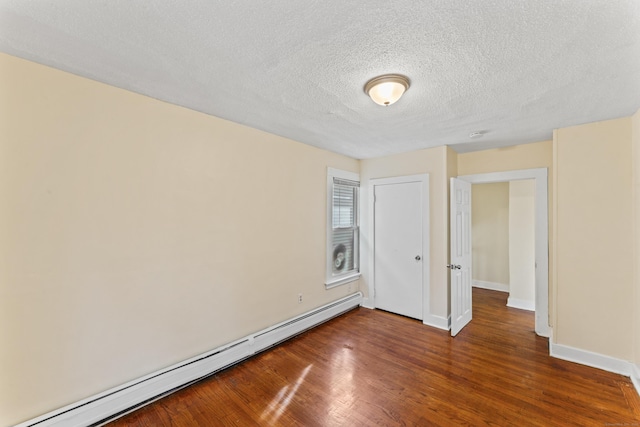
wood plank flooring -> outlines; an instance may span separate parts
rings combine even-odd
[[[535,336],[533,313],[505,307],[507,294],[474,288],[474,319],[457,337],[451,338],[448,332],[425,326],[421,322],[378,310],[356,309],[238,365],[142,408],[111,423],[109,427],[132,426],[413,426],[589,426],[640,425],[640,399],[628,378],[549,357],[547,339]]]

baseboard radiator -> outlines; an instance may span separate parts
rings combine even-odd
[[[80,427],[97,426],[105,423],[222,370],[352,309],[361,305],[363,294],[359,292],[323,306],[203,354],[83,400],[20,424],[15,427]]]

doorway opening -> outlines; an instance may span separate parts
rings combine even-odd
[[[504,182],[533,180],[534,190],[534,246],[535,260],[534,264],[535,286],[534,306],[535,312],[535,330],[538,335],[548,337],[550,333],[549,318],[549,303],[548,299],[549,291],[548,277],[549,273],[548,228],[548,172],[546,168],[531,169],[460,176],[458,178],[472,184],[505,183]]]
[[[534,198],[535,188],[534,179],[472,185],[472,264],[473,268],[472,277],[473,287],[508,293],[506,305],[513,308],[535,311],[535,206]]]

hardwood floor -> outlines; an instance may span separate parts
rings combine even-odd
[[[109,424],[110,427],[131,426],[270,426],[274,425],[293,426],[458,426],[589,426],[640,425],[640,399],[628,378],[549,357],[547,339],[535,336],[533,313],[505,307],[507,294],[474,288],[474,317],[471,323],[453,339],[444,331],[425,326],[421,322],[378,310],[356,309],[238,365],[151,404]]]

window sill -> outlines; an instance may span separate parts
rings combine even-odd
[[[362,274],[358,272],[351,275],[334,279],[325,283],[325,285],[326,289],[330,289],[359,279],[361,275]]]

